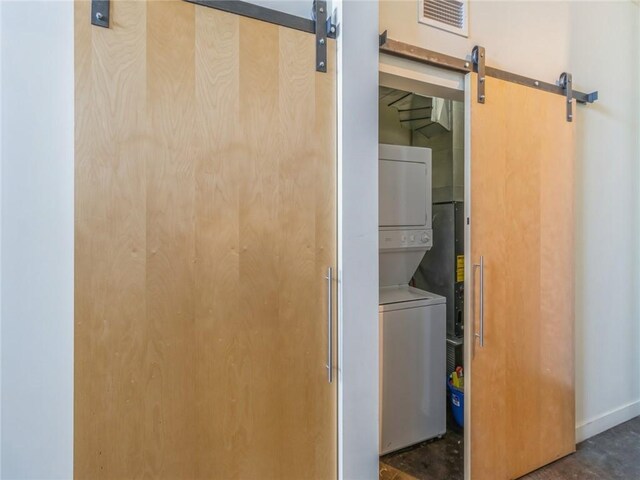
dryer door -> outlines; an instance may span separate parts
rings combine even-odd
[[[420,227],[424,226],[427,221],[428,184],[426,179],[427,167],[425,163],[419,163],[400,161],[386,160],[380,159],[379,166],[380,202],[379,217],[379,226],[384,227],[405,227],[409,226]]]
[[[431,157],[431,150],[427,148],[406,146],[388,145],[380,144],[379,149],[379,227],[384,230],[414,228],[431,229],[431,205],[432,201],[431,190],[432,178]]]

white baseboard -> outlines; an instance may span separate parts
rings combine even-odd
[[[578,443],[640,415],[640,399],[632,402],[585,421],[576,426],[576,442]]]

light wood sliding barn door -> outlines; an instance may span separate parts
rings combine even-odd
[[[111,28],[90,26],[90,3],[78,1],[75,14],[76,129],[75,332],[75,478],[84,480],[177,479],[333,479],[337,470],[336,382],[327,382],[327,268],[336,266],[335,41],[328,40],[328,73],[315,72],[315,35],[180,1],[111,1]]]
[[[483,347],[475,337],[472,350],[470,395],[471,480],[500,480],[516,478],[575,451],[574,366],[574,123],[567,122],[565,97],[486,76],[486,104],[477,103],[477,75],[472,73],[468,82],[467,108],[470,112],[470,182],[471,194],[470,217],[471,261],[476,264],[483,260],[483,292],[480,296],[480,267],[473,271],[473,329],[468,338],[481,332],[481,302],[483,313]]]

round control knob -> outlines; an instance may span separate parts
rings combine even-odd
[[[429,238],[427,234],[425,233],[424,233],[421,238],[421,242],[423,243],[427,243]]]

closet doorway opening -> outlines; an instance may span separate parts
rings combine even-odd
[[[442,479],[463,480],[465,468],[465,393],[464,384],[465,352],[465,117],[464,92],[381,72],[379,92],[379,245],[380,450],[380,480]]]

